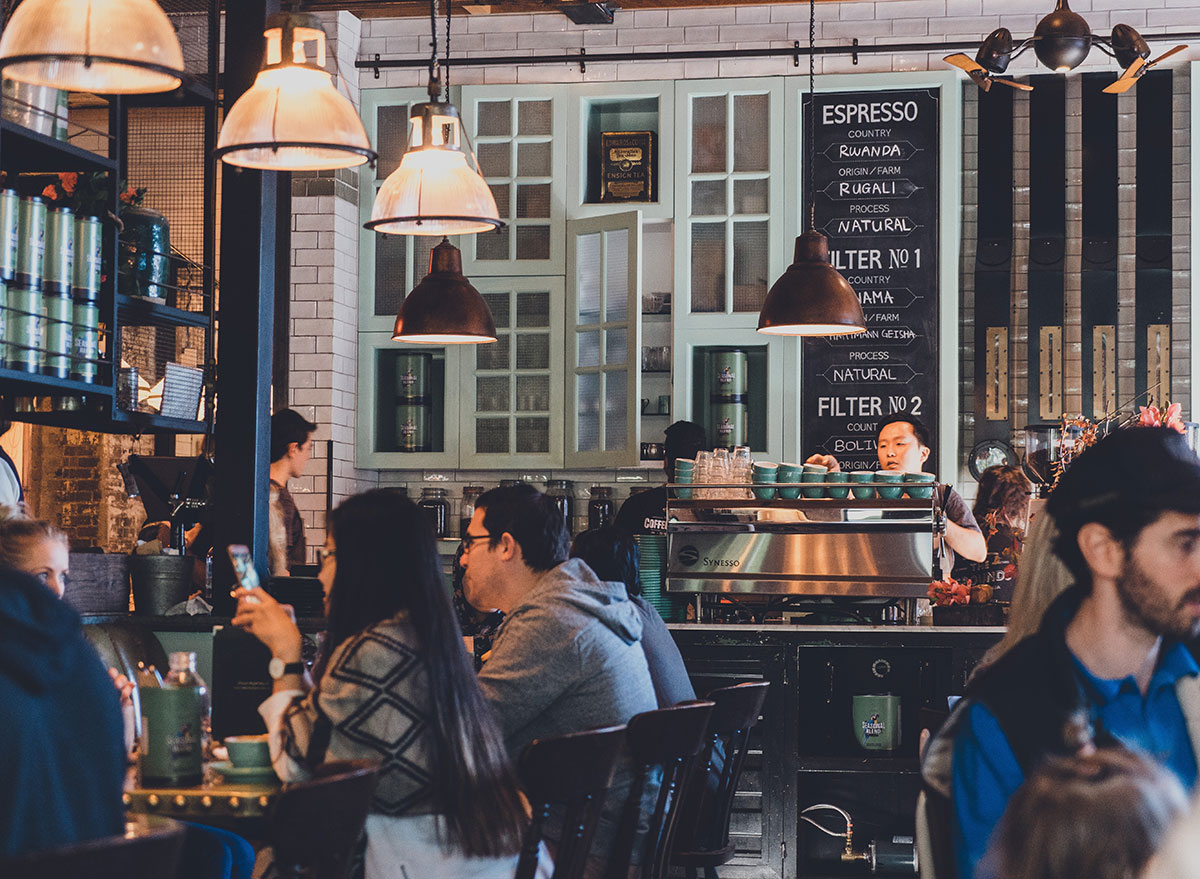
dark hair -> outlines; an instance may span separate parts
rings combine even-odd
[[[511,534],[521,550],[525,564],[534,572],[548,571],[566,559],[568,554],[569,538],[562,514],[552,499],[527,484],[492,489],[483,493],[476,502],[476,509],[484,509],[483,524],[490,536],[489,545],[496,547],[505,532]]]
[[[445,817],[449,837],[469,857],[500,857],[518,853],[526,819],[517,790],[517,782],[491,709],[479,688],[443,578],[434,536],[427,517],[414,503],[392,491],[375,490],[347,499],[330,514],[329,530],[337,546],[337,568],[329,596],[328,635],[314,674],[319,680],[331,652],[346,639],[371,626],[405,612],[422,643],[418,645],[428,676],[430,746],[433,768],[431,783],[435,811]]]
[[[1024,530],[1027,526],[1032,484],[1020,467],[1012,465],[994,465],[984,470],[980,475],[977,495],[972,511],[977,521],[982,524],[991,515],[997,523]]]
[[[582,532],[575,537],[570,547],[570,557],[582,559],[602,581],[623,582],[629,595],[634,596],[642,594],[639,579],[639,547],[631,535],[623,529],[613,526],[606,526]]]
[[[694,458],[698,452],[708,447],[706,431],[703,426],[694,422],[681,420],[670,425],[665,431],[665,466],[673,473],[674,463],[677,458]]]
[[[1187,799],[1176,777],[1149,759],[1116,746],[1075,757],[1052,757],[1034,771],[1013,795],[993,836],[987,859],[990,875],[1018,877],[1025,879],[1124,879],[1140,875],[1175,820],[1187,812]]]
[[[915,436],[920,445],[931,448],[931,437],[928,427],[918,417],[902,413],[893,413],[880,421],[877,426],[876,438],[878,438],[886,426],[896,423],[904,423],[910,425]]]
[[[274,413],[271,418],[270,461],[273,463],[283,458],[287,453],[291,442],[301,446],[306,442],[310,434],[317,430],[317,425],[310,422],[293,409],[287,408]]]
[[[1200,462],[1181,434],[1169,428],[1131,427],[1113,431],[1078,456],[1069,466],[1050,495],[1047,507],[1058,525],[1059,535],[1053,548],[1081,586],[1089,589],[1092,581],[1090,569],[1078,545],[1078,534],[1083,525],[1094,522],[1103,525],[1128,551],[1144,528],[1158,520],[1166,511],[1200,515]]]

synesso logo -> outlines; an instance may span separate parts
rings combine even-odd
[[[678,559],[682,564],[690,566],[695,564],[699,559],[699,551],[694,545],[686,545],[679,550]]]

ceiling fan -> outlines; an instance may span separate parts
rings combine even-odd
[[[966,71],[979,86],[987,91],[994,81],[1029,91],[1030,86],[995,76],[1005,72],[1012,60],[1031,47],[1041,64],[1057,72],[1066,72],[1075,68],[1085,60],[1093,45],[1117,61],[1123,69],[1122,75],[1102,91],[1112,93],[1128,91],[1147,70],[1188,47],[1184,45],[1176,46],[1150,62],[1150,50],[1145,40],[1133,27],[1123,24],[1115,25],[1110,37],[1094,34],[1085,20],[1069,8],[1068,0],[1056,0],[1056,8],[1038,23],[1032,36],[1016,44],[1008,28],[998,28],[985,38],[973,60],[962,52],[945,57],[945,61]]]

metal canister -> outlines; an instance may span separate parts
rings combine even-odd
[[[2,189],[0,193],[0,280],[9,281],[14,280],[17,269],[17,256],[19,245],[19,210],[20,198],[13,189]]]
[[[713,384],[711,393],[716,397],[741,397],[747,393],[748,378],[747,359],[745,352],[739,350],[719,352],[713,355]]]
[[[75,300],[73,307],[74,324],[72,338],[73,345],[72,370],[72,377],[83,382],[95,382],[98,375],[99,343],[99,307],[94,299],[80,298]]]
[[[433,356],[428,353],[418,353],[402,352],[396,356],[396,392],[398,401],[413,402],[424,402],[429,392],[429,378]]]
[[[7,286],[7,300],[8,330],[6,338],[7,357],[9,368],[32,373],[39,373],[42,344],[42,296],[41,291],[17,284]]]
[[[67,378],[70,373],[72,347],[73,301],[68,292],[51,293],[47,292],[42,295],[45,343],[42,359],[42,373],[58,378]]]
[[[117,370],[116,399],[117,406],[121,409],[127,411],[138,411],[138,391],[139,375],[136,367],[122,367]]]
[[[429,439],[429,406],[422,404],[402,404],[396,406],[396,438],[398,450],[405,452],[413,452],[428,451]]]
[[[744,445],[747,432],[747,410],[744,401],[734,403],[713,403],[711,407],[713,423],[711,435],[715,438],[714,447],[721,447],[732,448],[739,445]]]
[[[65,207],[48,208],[46,220],[44,270],[42,287],[44,292],[69,294],[73,281],[74,248],[75,236],[75,219],[72,211]]]
[[[97,217],[80,215],[75,218],[73,285],[77,290],[94,294],[99,292],[102,272],[102,250],[103,238],[101,221]]]
[[[46,204],[39,197],[22,197],[19,204],[18,223],[18,245],[16,265],[16,278],[21,286],[32,289],[39,289],[43,278],[46,216],[47,212]]]

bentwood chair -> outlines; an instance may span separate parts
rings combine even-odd
[[[714,703],[707,731],[707,751],[696,763],[687,798],[680,809],[671,864],[684,868],[688,879],[692,879],[702,868],[707,879],[717,879],[716,867],[731,861],[735,853],[735,846],[729,842],[729,829],[733,803],[747,748],[750,730],[758,721],[770,682],[751,682],[712,690],[706,698]]]
[[[322,765],[311,780],[290,785],[277,797],[267,821],[267,835],[275,852],[272,876],[312,879],[346,879],[357,854],[380,768],[375,762],[362,760],[333,762]]]
[[[703,701],[694,701],[637,715],[628,724],[627,741],[634,767],[634,775],[622,815],[615,844],[608,864],[607,879],[666,879],[679,804],[686,795],[694,761],[707,744],[706,734],[715,703]],[[635,847],[640,856],[638,865],[631,865]],[[646,825],[648,829],[639,841],[638,830]]]
[[[173,879],[177,874],[185,833],[184,824],[158,816],[136,816],[127,822],[125,834],[105,837],[7,860],[0,860],[0,875],[6,879],[127,879]]]
[[[625,741],[626,726],[616,726],[533,741],[525,750],[519,762],[519,774],[532,810],[532,820],[524,840],[515,879],[533,879],[538,863],[538,851],[552,813],[562,813],[561,834],[555,854],[553,879],[581,879],[605,797]]]

